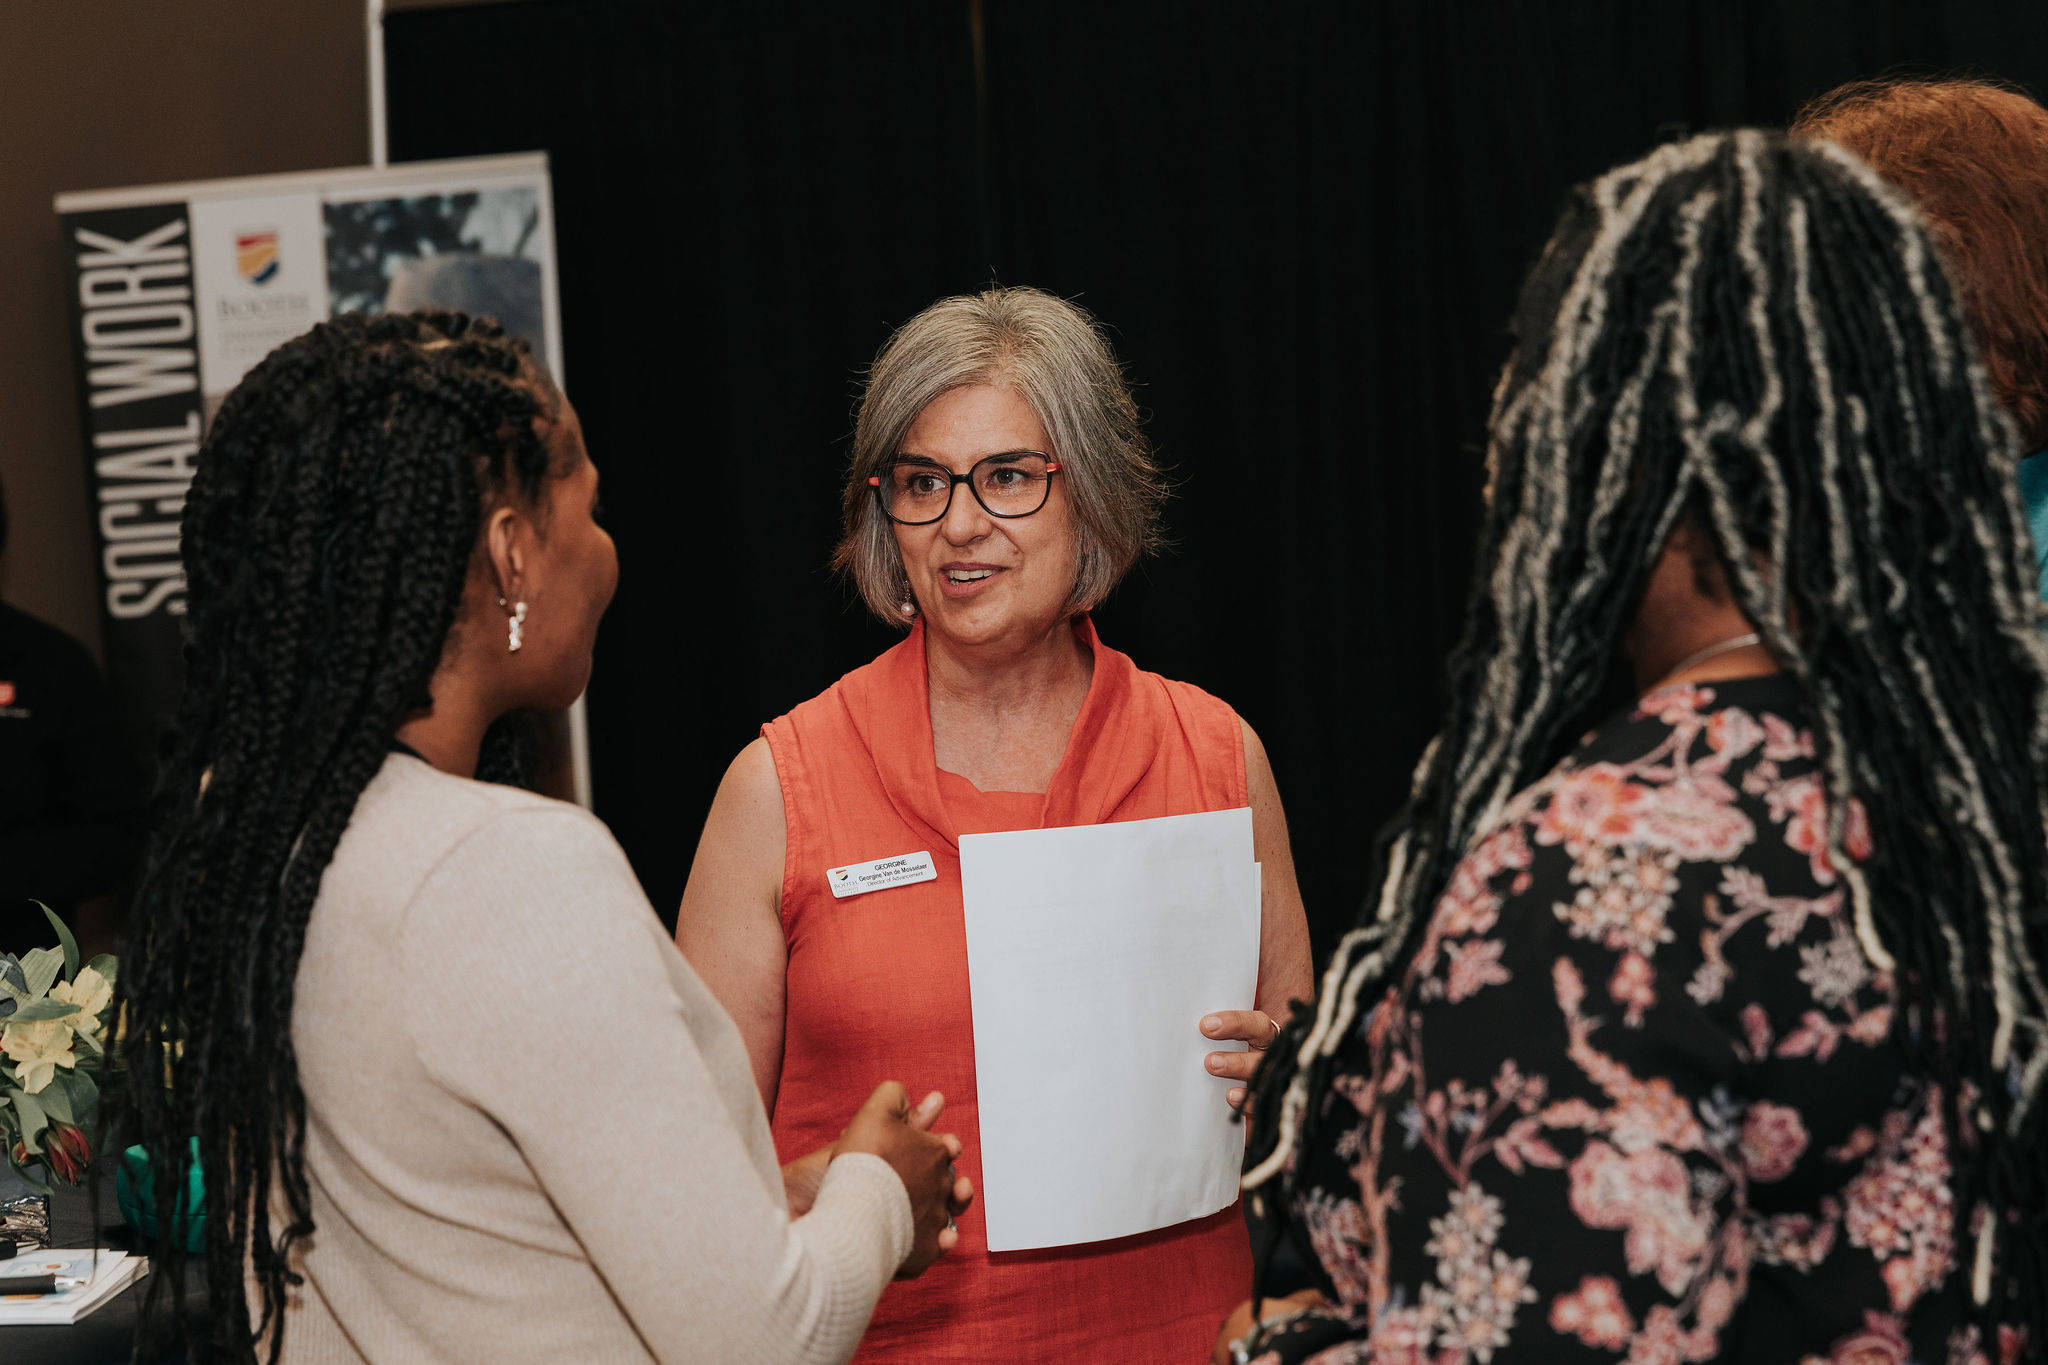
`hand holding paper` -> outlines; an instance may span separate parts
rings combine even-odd
[[[1278,1022],[1262,1011],[1254,1010],[1225,1010],[1202,1019],[1201,1031],[1206,1037],[1221,1043],[1237,1042],[1245,1045],[1245,1049],[1211,1052],[1205,1060],[1208,1071],[1213,1075],[1239,1083],[1226,1092],[1226,1100],[1233,1109],[1244,1098],[1245,1086],[1258,1066],[1261,1054],[1278,1036]]]

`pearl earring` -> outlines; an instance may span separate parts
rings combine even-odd
[[[508,619],[508,653],[518,653],[522,647],[523,639],[523,625],[527,615],[527,605],[522,599],[513,605],[512,613]],[[505,600],[501,595],[498,599],[498,603],[502,608],[506,605]]]

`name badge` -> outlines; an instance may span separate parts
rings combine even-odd
[[[925,851],[882,859],[872,862],[828,869],[826,876],[828,887],[836,900],[894,886],[936,880],[936,874],[931,853]]]

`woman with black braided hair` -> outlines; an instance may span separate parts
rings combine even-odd
[[[1304,1235],[1331,1299],[1243,1307],[1219,1340],[1216,1357],[1288,1362],[1976,1362],[2038,1346],[2048,1319],[2043,1122],[2048,664],[2032,600],[2034,568],[2012,474],[2016,450],[1921,221],[1903,199],[1840,148],[1739,131],[1666,146],[1576,195],[1525,289],[1490,425],[1488,502],[1469,626],[1451,665],[1451,710],[1380,850],[1371,912],[1333,955],[1315,1011],[1301,1011],[1254,1078],[1246,1187],[1279,1222]],[[1631,668],[1639,700],[1584,731],[1612,661]]]
[[[498,327],[454,315],[340,317],[279,348],[227,398],[201,453],[182,528],[190,601],[187,689],[125,975],[128,1060],[141,1077],[169,1061],[170,1085],[136,1089],[159,1192],[184,1190],[186,1137],[194,1134],[206,1181],[207,1359],[844,1361],[892,1273],[915,1274],[945,1247],[968,1192],[951,1176],[958,1139],[927,1132],[941,1101],[883,1085],[832,1148],[806,1214],[793,1222],[739,1034],[673,948],[610,836],[586,812],[490,781],[508,776],[502,717],[571,703],[588,679],[596,628],[617,580],[612,542],[594,521],[598,480],[569,402]],[[186,1258],[165,1239],[166,1280],[181,1287]]]

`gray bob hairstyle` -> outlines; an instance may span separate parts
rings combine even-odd
[[[1157,513],[1167,489],[1118,362],[1102,329],[1084,309],[1035,288],[1001,287],[939,300],[905,323],[886,341],[869,372],[855,425],[852,457],[843,497],[844,533],[833,560],[878,617],[905,626],[915,608],[892,528],[873,496],[867,480],[885,467],[921,411],[938,396],[965,385],[990,384],[1011,388],[1029,404],[1050,439],[1073,511],[1079,554],[1069,608],[1076,613],[1090,610],[1106,597],[1141,554],[1158,546]]]

